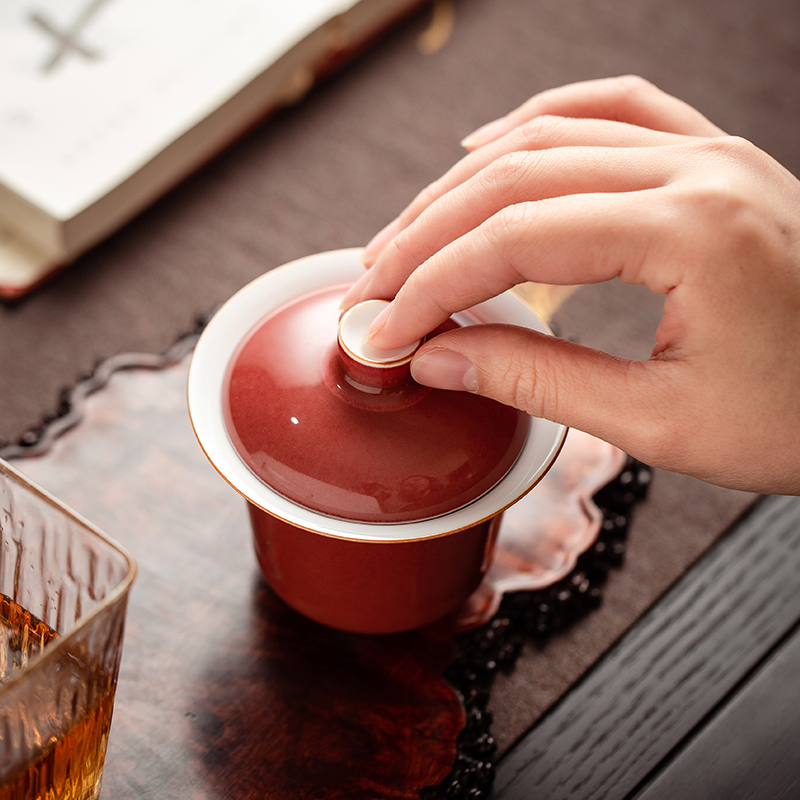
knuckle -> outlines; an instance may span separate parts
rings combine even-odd
[[[499,157],[479,173],[478,178],[480,185],[487,191],[512,192],[524,182],[529,170],[533,167],[531,154],[527,152],[514,152]]]
[[[743,166],[749,168],[756,167],[762,160],[761,151],[754,145],[743,137],[726,135],[699,140],[695,146],[702,158],[714,158],[717,163],[728,165]]]
[[[647,105],[652,97],[663,93],[656,85],[638,75],[632,74],[626,74],[609,80],[609,97],[613,99],[615,104],[620,110],[629,112]]]
[[[531,204],[523,202],[509,205],[494,214],[483,224],[487,237],[497,242],[508,242],[514,239],[524,230],[530,226],[532,213]]]
[[[439,178],[427,186],[417,195],[412,204],[413,208],[416,214],[423,209],[433,204],[444,192],[443,179]]]
[[[746,184],[739,180],[735,172],[723,169],[707,171],[684,182],[679,190],[685,219],[694,220],[696,225],[717,241],[727,241],[727,249],[736,248],[762,237],[770,227],[753,202],[752,194],[746,190]]]
[[[774,205],[765,202],[765,197],[759,188],[772,183],[776,179],[771,159],[749,140],[735,136],[722,136],[701,141],[696,145],[706,166],[693,177],[684,181],[684,200],[690,205],[690,209],[715,237],[726,244],[726,252],[745,252],[766,254],[772,246],[781,247],[788,229],[786,217],[781,213],[776,214]]]
[[[651,95],[656,93],[660,93],[661,90],[648,80],[636,74],[626,74],[613,79],[614,84],[617,91],[621,96],[633,99],[637,99],[644,95]]]
[[[525,230],[530,227],[532,211],[530,203],[517,203],[505,207],[490,217],[481,227],[480,231],[486,243],[506,261],[514,261],[513,256]]]
[[[387,259],[391,264],[404,263],[407,258],[413,257],[409,242],[409,229],[407,228],[398,233],[395,237],[389,241],[384,250]]]
[[[519,127],[516,132],[517,142],[521,148],[534,144],[538,147],[548,147],[557,146],[558,142],[562,140],[567,132],[573,127],[575,121],[566,117],[549,114],[544,114],[529,120]]]
[[[502,383],[505,395],[511,398],[511,402],[515,407],[532,414],[541,411],[541,404],[537,397],[537,383],[534,370],[531,363],[520,354],[515,354],[508,364],[502,379]]]
[[[674,183],[675,190],[699,212],[720,222],[737,218],[752,205],[750,193],[744,189],[760,162],[760,151],[748,141],[739,137],[726,136],[699,140],[688,145],[694,157],[693,161],[700,166]]]
[[[698,177],[682,188],[683,199],[685,203],[689,205],[693,213],[700,214],[702,219],[711,221],[716,224],[723,224],[736,215],[738,210],[743,204],[743,198],[737,193],[728,176],[716,172]]]
[[[449,188],[447,180],[448,175],[446,174],[440,177],[429,184],[416,195],[412,201],[399,216],[398,220],[402,228],[406,228],[411,224],[436,202],[446,195]]]
[[[527,363],[521,354],[509,354],[502,364],[491,364],[488,377],[491,388],[491,396],[503,403],[514,407],[534,416],[541,416],[541,409],[542,405],[537,396],[537,383],[532,363]]]
[[[534,346],[527,335],[519,334],[515,338],[515,346],[502,366],[502,372],[494,377],[505,402],[536,417],[555,418],[560,414],[558,398],[558,381],[551,378],[556,375],[566,376],[565,372],[553,363],[554,355]],[[546,376],[543,380],[538,376]]]

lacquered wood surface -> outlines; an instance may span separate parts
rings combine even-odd
[[[158,370],[129,369],[114,373],[106,385],[82,401],[80,423],[53,441],[40,457],[15,460],[21,469],[104,529],[132,552],[140,569],[130,600],[125,642],[102,796],[114,799],[295,797],[414,798],[421,787],[439,782],[449,771],[455,752],[455,739],[464,722],[462,705],[441,676],[452,655],[448,638],[431,633],[379,638],[346,635],[306,621],[275,598],[260,577],[253,554],[246,504],[210,467],[192,434],[185,405],[186,360]]]

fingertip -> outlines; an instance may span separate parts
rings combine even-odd
[[[411,374],[416,382],[434,388],[459,391],[478,392],[478,380],[476,367],[466,355],[460,352],[440,347],[429,347],[417,353],[411,363]]]
[[[379,335],[385,326],[388,319],[392,312],[392,303],[389,303],[375,318],[369,326],[363,336],[363,343],[381,349],[380,343],[374,341],[375,337]]]
[[[459,144],[470,152],[494,140],[507,131],[507,117],[501,117],[480,127],[468,135]]]

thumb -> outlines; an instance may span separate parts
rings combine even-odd
[[[655,396],[660,388],[654,374],[661,363],[629,361],[561,339],[514,326],[500,325],[469,326],[437,336],[419,348],[411,364],[412,377],[418,382],[435,388],[470,391],[518,408],[532,415],[577,428],[612,443],[634,456],[646,460],[652,455],[653,439],[663,427],[653,410],[661,407]]]

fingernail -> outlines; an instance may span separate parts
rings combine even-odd
[[[390,315],[392,308],[392,304],[390,303],[380,312],[367,329],[364,335],[363,340],[364,343],[371,343],[373,339],[383,328]]]
[[[478,388],[477,372],[474,365],[466,356],[461,353],[441,348],[429,348],[418,354],[412,361],[411,368],[412,377],[419,383],[433,388],[476,392]]]
[[[480,127],[476,130],[464,138],[461,142],[461,146],[468,150],[473,150],[494,139],[500,134],[504,132],[507,123],[505,117],[501,117]]]
[[[362,263],[370,267],[375,261],[382,250],[397,233],[400,226],[399,217],[388,224],[371,239],[362,252],[361,259]]]
[[[356,304],[360,299],[366,287],[370,283],[371,276],[371,272],[365,272],[350,288],[345,295],[340,303],[339,310],[344,311],[348,310],[351,306]]]

